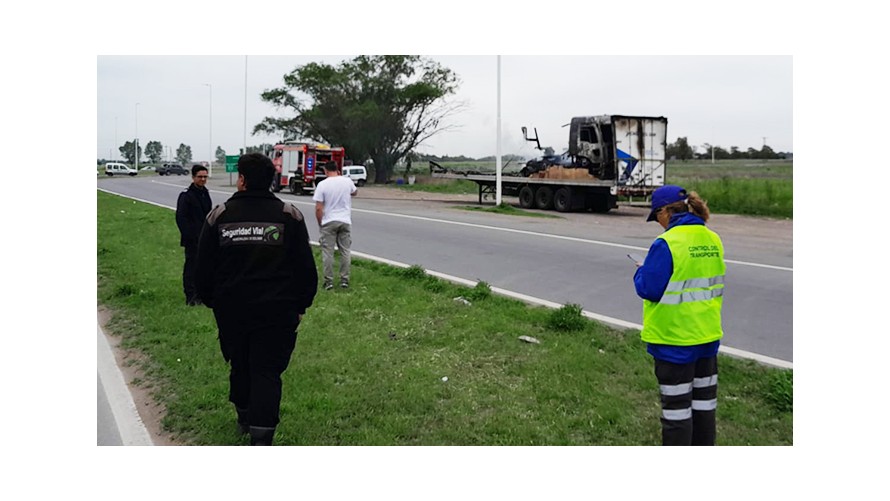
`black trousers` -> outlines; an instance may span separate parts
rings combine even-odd
[[[198,248],[197,243],[184,246],[185,258],[182,277],[183,289],[187,302],[194,300],[197,296],[196,281],[197,259]]]
[[[297,315],[282,324],[282,318],[276,318],[276,324],[256,314],[238,315],[214,310],[219,332],[219,340],[223,356],[230,365],[230,384],[229,399],[237,409],[247,410],[249,425],[253,427],[275,428],[279,422],[280,403],[282,392],[281,376],[288,366],[295,346],[299,321]]]
[[[662,410],[662,445],[714,445],[716,437],[717,370],[717,357],[702,358],[689,364],[676,364],[655,359],[655,373],[660,387]]]

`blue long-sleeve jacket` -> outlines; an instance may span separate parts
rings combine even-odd
[[[665,291],[673,273],[673,262],[670,250],[666,242],[658,237],[652,244],[642,266],[637,269],[634,276],[634,283],[637,295],[644,299],[655,302],[659,302]],[[676,346],[647,343],[647,352],[657,359],[680,364],[690,363],[700,358],[716,356],[720,344],[719,340],[710,343],[692,346]],[[679,225],[705,225],[704,220],[691,213],[680,213],[672,216],[667,230]]]

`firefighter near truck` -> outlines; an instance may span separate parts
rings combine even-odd
[[[341,147],[334,147],[321,143],[289,141],[274,145],[272,153],[272,159],[276,172],[273,182],[272,188],[275,193],[287,188],[292,194],[312,194],[319,182],[326,177],[323,165],[330,160],[336,163],[338,171],[342,172],[345,158],[345,149]]]
[[[618,196],[649,197],[653,191],[664,184],[665,176],[667,140],[667,119],[663,117],[612,115],[573,117],[570,122],[568,147],[565,153],[558,155],[546,155],[528,161],[518,173],[501,173],[502,194],[518,197],[520,207],[528,209],[556,210],[560,212],[587,210],[603,213],[617,207]],[[463,179],[475,182],[479,188],[479,203],[496,193],[496,174],[461,171],[446,168],[430,160],[431,176],[435,178]],[[542,150],[536,128],[533,137],[529,137],[527,127],[522,127],[524,139],[537,143],[536,149]]]

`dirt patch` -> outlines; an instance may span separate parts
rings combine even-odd
[[[154,444],[159,446],[166,445],[186,445],[175,440],[166,432],[162,430],[161,421],[167,410],[152,397],[151,390],[143,386],[139,381],[146,381],[146,377],[139,368],[145,355],[133,350],[127,350],[121,347],[121,336],[110,330],[107,325],[114,313],[104,306],[98,306],[98,322],[107,338],[115,357],[116,363],[122,373],[140,416]]]

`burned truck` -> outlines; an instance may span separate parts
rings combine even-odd
[[[517,172],[511,174],[503,173],[501,177],[502,194],[518,196],[520,207],[566,212],[580,210],[606,212],[616,207],[619,196],[648,197],[657,188],[663,185],[665,177],[667,138],[667,119],[663,117],[612,115],[574,117],[569,124],[569,146],[562,155],[546,155],[529,161]],[[478,183],[480,202],[496,192],[496,173],[463,173],[448,169],[435,162],[430,162],[431,176],[441,178],[466,179]],[[535,142],[537,150],[542,150],[536,128],[534,137],[529,137],[527,127],[522,127],[525,140]]]

